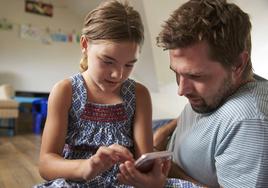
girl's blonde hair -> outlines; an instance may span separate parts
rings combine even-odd
[[[140,15],[137,11],[133,9],[133,7],[129,5],[127,1],[109,0],[102,3],[95,9],[88,13],[84,20],[84,26],[82,30],[82,34],[88,41],[103,40],[107,40],[115,42],[119,42],[128,41],[134,42],[142,46],[144,39],[144,29]],[[87,58],[86,53],[83,53],[83,56],[80,62],[80,71],[82,72],[86,71],[88,67],[87,62]]]

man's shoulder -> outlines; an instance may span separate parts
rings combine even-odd
[[[268,82],[264,81],[266,82],[255,82],[249,83],[244,86],[237,91],[236,93],[229,97],[226,101],[217,111],[232,117],[233,116],[237,117],[250,119],[251,118],[259,118],[262,116],[268,117]]]

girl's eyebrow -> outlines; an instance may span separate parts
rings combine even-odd
[[[102,57],[103,57],[110,60],[115,61],[116,61],[116,59],[106,55],[102,55]]]
[[[117,62],[118,61],[114,58],[106,55],[102,55],[104,58]],[[136,58],[132,60],[127,63],[133,63],[137,62],[137,59]]]

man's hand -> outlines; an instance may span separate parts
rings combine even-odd
[[[159,151],[166,150],[167,142],[168,144],[168,139],[175,129],[177,125],[177,118],[173,120],[157,129],[154,134],[153,136],[153,140],[154,148]]]
[[[201,186],[205,188],[204,185],[203,185],[199,182],[185,173],[183,169],[182,169],[176,164],[172,162],[171,165],[171,166],[168,176],[170,178],[176,178],[185,180],[193,183],[197,185]]]

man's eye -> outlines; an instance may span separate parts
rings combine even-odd
[[[134,66],[133,64],[126,64],[125,66],[130,68]]]
[[[189,79],[195,80],[198,80],[202,78],[200,75],[191,75],[190,74]]]
[[[196,75],[192,75],[189,77],[196,78],[200,78],[202,76]]]

